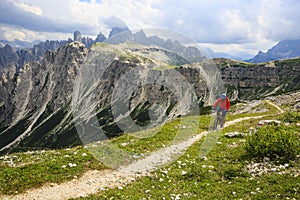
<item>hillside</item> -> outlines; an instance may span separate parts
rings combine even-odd
[[[214,62],[218,67],[222,75],[222,79],[226,88],[232,99],[258,99],[266,96],[284,93],[297,90],[300,88],[300,58],[295,58],[293,59],[279,60],[256,64],[238,61],[234,61],[226,59],[214,59]]]
[[[136,157],[137,161],[117,169],[108,169],[99,162],[94,150],[103,148],[106,142],[68,149],[52,151],[30,151],[25,153],[11,154],[0,157],[1,174],[0,184],[4,186],[0,192],[6,196],[0,195],[1,199],[66,199],[70,198],[91,199],[120,198],[132,199],[153,198],[179,199],[226,198],[231,199],[250,198],[280,199],[284,198],[297,199],[300,195],[298,190],[299,186],[300,170],[299,156],[294,160],[284,163],[265,157],[261,159],[253,158],[247,154],[244,148],[248,139],[241,135],[234,137],[225,137],[230,133],[236,132],[243,133],[249,133],[263,119],[278,119],[283,120],[288,119],[277,115],[282,112],[270,102],[265,100],[240,103],[233,106],[229,115],[224,129],[214,132],[208,132],[210,115],[192,116],[166,123],[160,131],[145,138],[138,137],[139,133],[129,134],[113,139],[111,143],[121,150],[133,153]],[[288,94],[289,102],[282,101],[287,95],[272,97],[272,101],[282,103],[283,108],[290,110],[299,109],[296,105],[299,98],[299,92]],[[180,141],[174,142],[180,127],[186,126],[183,132],[188,132],[194,129],[191,124],[197,119],[202,124],[197,127],[197,133],[186,135]],[[115,155],[105,154],[109,158]],[[295,121],[288,126],[295,126]],[[14,183],[10,180],[14,176]],[[156,131],[152,129],[148,131]]]
[[[86,123],[89,130],[89,136],[83,136],[87,142],[117,136],[123,132],[121,123],[129,125],[126,120],[132,117],[139,126],[126,127],[127,131],[146,127],[150,122],[153,126],[180,115],[184,115],[191,111],[193,106],[197,107],[205,102],[208,97],[206,82],[200,73],[200,69],[188,67],[175,67],[189,62],[186,58],[167,50],[156,47],[151,47],[130,43],[126,43],[118,45],[98,44],[88,49],[80,42],[73,42],[65,45],[56,52],[46,52],[42,63],[31,63],[26,65],[12,78],[2,76],[0,94],[2,111],[0,115],[1,125],[0,144],[2,153],[8,150],[20,150],[28,148],[56,148],[81,144],[83,139],[78,136],[76,124]],[[87,123],[95,118],[96,116],[103,135],[98,135],[99,129],[95,129]],[[121,103],[127,103],[128,109],[124,111]],[[181,81],[182,85],[174,85],[174,80]],[[192,92],[185,94],[182,90],[192,90]],[[150,112],[156,115],[146,115]]]
[[[222,92],[226,91],[232,100],[239,100],[256,99],[275,94],[283,93],[299,89],[299,59],[282,60],[259,64],[253,64],[225,59],[218,59],[203,61],[201,53],[194,48],[181,46],[178,42],[167,40],[163,45],[169,49],[156,46],[136,44],[132,42],[117,44],[98,43],[89,49],[79,42],[67,43],[56,51],[48,51],[44,56],[42,62],[36,62],[28,63],[18,71],[1,77],[0,100],[0,151],[3,153],[11,151],[22,151],[30,149],[49,148],[59,148],[73,146],[114,137],[122,134],[156,126],[169,120],[192,113],[199,113],[202,107],[209,104]],[[145,43],[145,35],[140,37]],[[134,36],[144,34],[140,32]],[[216,73],[220,69],[220,74]]]

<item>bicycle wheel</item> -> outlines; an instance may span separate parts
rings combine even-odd
[[[216,130],[218,126],[219,121],[219,117],[217,113],[215,120],[214,119],[213,130]]]

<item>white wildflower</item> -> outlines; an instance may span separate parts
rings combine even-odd
[[[121,146],[124,147],[128,145],[130,143],[121,143]]]
[[[68,166],[71,167],[76,167],[78,165],[75,163],[68,163]]]

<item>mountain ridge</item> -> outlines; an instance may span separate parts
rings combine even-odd
[[[300,39],[295,39],[293,40],[283,40],[279,42],[265,53],[261,51],[259,51],[257,55],[254,58],[246,60],[248,62],[256,63],[272,61],[273,60],[285,59],[292,58],[300,57]]]
[[[74,123],[74,109],[72,105],[73,92],[74,86],[84,93],[77,93],[78,99],[74,102],[81,102],[81,106],[89,108],[78,113],[75,118],[81,124],[92,119],[86,116],[95,108],[97,119],[104,133],[112,137],[117,136],[123,133],[121,124],[127,124],[123,116],[130,116],[136,124],[143,127],[154,119],[159,119],[158,124],[169,118],[175,118],[186,114],[191,110],[190,105],[197,105],[198,109],[208,104],[209,92],[209,82],[203,74],[203,70],[209,72],[212,66],[211,60],[205,61],[199,52],[171,41],[167,41],[161,44],[184,53],[180,54],[162,47],[132,43],[131,39],[130,42],[120,44],[98,43],[88,48],[84,44],[77,41],[65,44],[56,51],[46,51],[40,62],[30,62],[26,64],[10,77],[4,75],[0,79],[0,111],[0,145],[2,153],[8,151],[17,151],[35,147],[57,148],[81,144],[82,140]],[[213,63],[219,69],[221,77],[229,97],[233,100],[242,100],[262,98],[271,94],[283,93],[299,89],[300,78],[299,73],[300,59],[291,59],[258,64],[254,64],[226,59],[212,59]],[[105,137],[98,135],[99,129],[87,126],[91,134],[87,137],[83,135],[87,142]],[[129,103],[129,110],[124,113],[119,110],[114,110],[113,105],[122,105],[122,100]],[[183,84],[186,79],[196,93],[183,92]],[[141,84],[139,80],[152,80],[163,81],[157,83]],[[162,85],[166,79],[174,83],[179,82],[182,84],[168,85]],[[122,93],[113,93],[119,97],[114,99],[111,93],[116,90]],[[135,126],[129,126],[127,130],[137,130]],[[95,92],[85,93],[91,88],[95,88]],[[150,38],[156,41],[161,42],[160,38]],[[179,74],[183,79],[174,80]],[[137,89],[132,91],[129,86],[133,86]],[[182,104],[175,99],[184,100]],[[172,90],[181,92],[172,94]],[[144,39],[140,32],[138,37]],[[224,92],[224,87],[218,89]],[[80,97],[90,97],[85,100]],[[185,96],[185,94],[192,94],[192,96]],[[181,105],[184,109],[179,109]],[[125,93],[129,95],[121,95]]]

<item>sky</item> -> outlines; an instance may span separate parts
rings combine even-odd
[[[260,50],[265,51],[273,46],[279,41],[287,39],[300,39],[300,0],[294,0],[200,0],[88,0],[0,0],[0,40],[5,39],[11,41],[15,39],[31,42],[37,40],[43,41],[48,39],[59,40],[67,39],[73,37],[73,32],[77,30],[81,32],[84,36],[96,37],[99,32],[108,35],[110,28],[116,26],[127,26],[132,30],[147,28],[159,28],[166,29],[177,32],[186,36],[199,43],[204,47],[209,47],[215,51],[228,53],[237,56],[247,54],[255,55]]]

